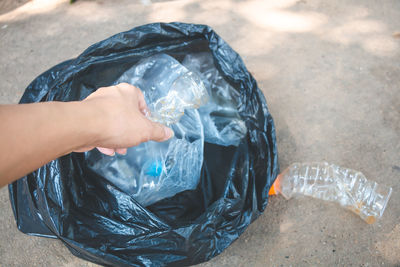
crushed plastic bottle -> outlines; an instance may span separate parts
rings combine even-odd
[[[201,78],[210,97],[209,101],[198,109],[205,129],[205,142],[226,146],[237,146],[247,133],[247,129],[245,123],[239,114],[240,93],[227,82],[217,69],[214,63],[214,59],[211,53],[207,52],[199,52],[195,53],[190,53],[186,55],[182,63],[186,68],[195,73]]]
[[[203,162],[204,146],[204,130],[200,115],[197,108],[206,103],[209,97],[206,88],[198,75],[190,71],[175,59],[167,54],[157,54],[140,61],[122,74],[115,84],[124,82],[132,84],[141,89],[150,112],[146,115],[152,120],[169,126],[174,132],[174,137],[164,142],[155,142],[149,141],[128,149],[126,155],[117,155],[110,157],[93,150],[85,153],[86,161],[89,168],[115,186],[132,196],[139,203],[144,206],[148,206],[158,201],[186,190],[194,190],[199,182]]]
[[[204,147],[204,142],[228,146],[237,146],[247,133],[247,129],[244,122],[240,117],[238,108],[240,101],[240,94],[224,79],[215,66],[212,54],[208,52],[188,54],[184,57],[182,64],[172,57],[163,53],[154,55],[139,61],[126,70],[115,82],[116,84],[125,82],[134,85],[142,90],[149,110],[148,117],[152,120],[169,126],[174,132],[174,137],[164,142],[146,142],[128,149],[126,155],[106,156],[95,150],[86,152],[85,157],[89,168],[118,188],[132,196],[139,203],[144,206],[148,206],[158,201],[172,196],[183,191],[196,189],[199,182],[203,163]]]
[[[291,165],[279,175],[273,186],[275,191],[278,192],[288,199],[296,195],[301,195],[310,196],[319,199],[335,202],[359,215],[365,221],[369,224],[373,223],[382,216],[392,192],[392,188],[378,184],[372,181],[368,181],[364,175],[360,172],[330,164],[324,162],[320,163],[295,163]]]
[[[149,119],[166,125],[170,125],[178,122],[183,115],[186,109],[196,109],[205,104],[209,98],[208,93],[200,77],[195,73],[189,70],[172,57],[166,54],[157,54],[140,61],[134,66],[123,74],[116,83],[126,82],[136,86],[142,90],[150,112],[148,115]]]
[[[90,169],[123,191],[131,195],[139,203],[144,206],[148,206],[164,198],[171,197],[180,192],[187,190],[194,190],[198,185],[200,178],[201,170],[203,163],[204,139],[203,128],[198,111],[195,109],[185,110],[185,113],[179,121],[171,126],[175,134],[172,138],[164,142],[157,142],[149,141],[134,147],[128,148],[126,155],[116,155],[112,157],[103,154],[96,150],[92,150],[85,153],[85,161]]]

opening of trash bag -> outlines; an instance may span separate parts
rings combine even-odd
[[[178,164],[194,164],[191,169],[174,176],[181,179],[186,178],[196,180],[188,189],[175,194],[167,194],[142,205],[135,197],[138,187],[123,178],[125,174],[119,166],[110,171],[115,164],[124,164],[116,158],[107,158],[94,151],[87,153],[72,153],[51,162],[9,186],[10,198],[18,227],[23,232],[33,235],[60,238],[76,256],[101,264],[118,266],[187,265],[205,261],[219,254],[243,233],[247,226],[263,212],[268,202],[268,192],[279,171],[274,125],[263,95],[238,54],[233,51],[209,26],[180,23],[154,23],[123,32],[91,46],[77,58],[57,65],[38,77],[29,85],[21,99],[21,103],[45,101],[70,101],[81,100],[100,87],[113,85],[128,71],[142,60],[158,54],[167,54],[202,78],[211,98],[208,103],[185,114],[179,123],[184,124],[187,119],[186,129],[203,132],[195,136],[178,135],[171,142],[182,142],[202,150],[201,156]],[[158,161],[149,161],[126,162],[129,166],[138,165],[138,170],[146,169],[158,174],[158,162],[165,167],[165,157]],[[132,149],[131,152],[137,155],[149,152],[152,145],[148,143]],[[160,155],[167,155],[171,148],[169,142],[157,148],[161,150]],[[137,177],[141,174],[134,174],[130,171],[128,176]],[[185,158],[180,149],[177,154]]]

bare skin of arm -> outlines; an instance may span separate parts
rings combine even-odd
[[[52,160],[72,152],[81,152],[90,150],[96,147],[105,154],[112,155],[116,152],[122,154],[126,154],[126,148],[134,146],[149,140],[164,141],[174,136],[172,130],[160,124],[152,122],[144,116],[147,108],[143,95],[140,90],[128,84],[120,84],[115,86],[100,88],[84,100],[75,102],[48,102],[31,104],[9,105],[0,105],[0,146],[3,152],[0,156],[0,187],[5,185],[33,171]]]

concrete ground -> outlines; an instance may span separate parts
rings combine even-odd
[[[368,178],[393,187],[393,194],[383,218],[374,225],[368,225],[354,214],[335,205],[308,198],[287,201],[279,196],[271,198],[265,213],[247,229],[237,241],[219,256],[201,266],[400,266],[400,132],[400,2],[396,0],[342,0],[334,1],[312,0],[250,1],[224,0],[152,1],[148,0],[92,1],[78,0],[73,6],[64,0],[34,0],[0,16],[0,104],[17,103],[27,85],[39,74],[57,63],[76,56],[90,45],[111,35],[145,23],[163,21],[178,21],[209,24],[243,57],[249,70],[253,73],[265,95],[276,124],[281,169],[296,161],[327,161],[362,171]],[[0,192],[0,266],[95,266],[71,255],[60,241],[28,236],[17,231],[5,187]]]

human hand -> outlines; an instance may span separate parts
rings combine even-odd
[[[125,154],[128,147],[139,145],[140,143],[152,140],[160,142],[167,140],[173,136],[173,131],[169,128],[158,123],[152,122],[144,115],[148,113],[148,109],[142,93],[139,89],[126,83],[122,83],[115,86],[105,87],[100,88],[81,102],[90,113],[89,120],[94,120],[89,123],[92,128],[94,139],[90,143],[78,148],[73,151],[78,152],[82,152],[90,150],[97,146],[99,151],[107,155],[114,155],[116,152],[120,154]]]

